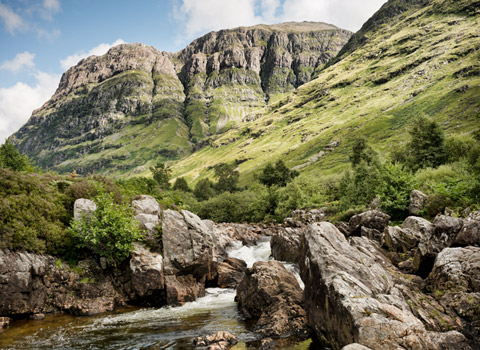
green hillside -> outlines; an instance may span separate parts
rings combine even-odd
[[[212,166],[218,163],[237,161],[241,173],[251,175],[269,161],[284,160],[289,167],[297,169],[306,174],[332,174],[346,168],[352,140],[358,136],[365,136],[374,149],[383,155],[387,155],[407,140],[407,126],[414,117],[421,115],[429,116],[439,122],[447,135],[459,133],[472,133],[480,129],[480,6],[478,1],[456,1],[434,0],[423,6],[424,1],[403,1],[393,0],[382,7],[358,34],[354,35],[335,63],[319,72],[317,78],[264,109],[249,116],[249,121],[235,126],[215,140],[211,145],[172,165],[174,174],[192,180],[213,175]]]

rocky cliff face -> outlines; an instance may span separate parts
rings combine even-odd
[[[289,23],[275,26],[260,26],[212,32],[193,42],[179,53],[170,54],[142,44],[124,44],[113,48],[102,57],[93,56],[83,60],[63,74],[55,95],[39,109],[34,111],[31,118],[11,139],[41,167],[63,171],[76,171],[80,173],[114,171],[145,170],[145,163],[151,164],[158,159],[176,159],[205,144],[205,138],[224,131],[244,118],[255,109],[265,106],[268,99],[279,93],[287,92],[310,80],[316,69],[333,57],[349,39],[351,33],[323,23]]]

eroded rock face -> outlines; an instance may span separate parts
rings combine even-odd
[[[336,348],[357,342],[372,349],[455,349],[460,343],[464,345],[465,339],[460,333],[457,345],[450,345],[438,342],[439,336],[428,331],[422,321],[415,316],[429,312],[423,310],[418,296],[425,297],[411,281],[403,276],[383,255],[378,247],[366,237],[354,237],[349,241],[330,223],[324,222],[310,225],[306,229],[303,242],[304,258],[300,265],[302,278],[305,283],[304,299],[309,324],[313,327],[319,338],[324,340]],[[416,314],[412,313],[407,297],[416,308]],[[438,325],[431,323],[428,328],[440,329]],[[444,315],[437,309],[436,313],[448,320],[448,316]]]
[[[68,269],[58,265],[53,257],[20,252],[0,251],[0,315],[25,315],[56,312],[61,311],[81,315],[91,315],[113,310],[116,305],[125,303],[125,299],[114,287],[111,280],[100,275],[102,270],[97,264],[96,269],[100,274],[98,280],[83,281],[83,277]]]
[[[468,218],[463,220],[463,226],[462,228],[455,238],[453,245],[458,246],[480,246],[480,216],[478,212],[471,214]]]
[[[256,262],[253,267],[247,270],[246,275],[238,287],[236,298],[240,310],[249,318],[257,319],[255,331],[263,337],[285,337],[293,335],[302,336],[307,336],[309,332],[306,322],[305,310],[303,309],[302,296],[302,291],[298,283],[293,274],[287,271],[282,264],[276,261],[270,261],[268,262]]]

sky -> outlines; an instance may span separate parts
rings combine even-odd
[[[26,122],[34,110],[40,107],[54,94],[63,72],[83,58],[93,55],[101,55],[117,44],[139,42],[153,46],[162,51],[176,52],[182,49],[193,40],[211,31],[260,24],[270,24],[291,21],[317,21],[329,23],[355,32],[387,0],[170,0],[0,0],[0,144]]]

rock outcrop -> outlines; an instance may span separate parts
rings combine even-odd
[[[242,260],[234,258],[228,258],[223,261],[217,264],[217,283],[218,287],[223,288],[236,288],[243,279],[247,268],[247,264]]]
[[[81,199],[77,199],[74,203],[74,219],[79,221],[81,217],[93,213],[96,209],[96,203],[93,201],[88,199],[80,198]]]
[[[125,302],[125,298],[114,288],[112,279],[104,276],[100,267],[94,261],[83,261],[78,268],[82,270],[92,268],[96,270],[95,274],[89,273],[89,279],[84,277],[57,262],[53,257],[19,252],[0,251],[0,315],[28,315],[41,313],[64,312],[80,315],[91,315],[113,310],[115,306]]]
[[[283,228],[281,227],[272,235],[271,242],[272,256],[277,260],[295,263],[299,262],[301,258],[301,244],[303,229],[297,229],[290,227]]]
[[[146,195],[142,195],[140,196],[136,196],[132,201],[132,206],[135,212],[135,218],[139,223],[141,228],[145,233],[145,240],[150,247],[156,250],[161,251],[161,241],[158,237],[158,227],[160,223],[161,209],[157,201],[152,196]]]
[[[388,225],[391,216],[377,210],[371,210],[369,211],[355,215],[349,220],[349,227],[351,235],[360,236],[371,236],[370,238],[376,237],[376,239],[380,238],[383,231]]]
[[[303,241],[304,259],[301,263],[301,275],[305,283],[304,300],[309,324],[313,327],[318,337],[337,349],[352,343],[358,343],[373,349],[396,349],[400,348],[415,349],[469,349],[465,337],[461,334],[453,331],[442,335],[428,330],[424,323],[428,324],[428,329],[442,330],[441,324],[428,318],[429,310],[421,310],[436,305],[434,300],[423,294],[412,280],[401,274],[388,260],[377,245],[366,237],[353,237],[349,242],[331,223],[324,222],[307,226]],[[442,309],[437,303],[438,307],[431,310],[444,322],[454,327],[455,323],[448,315],[443,314]],[[428,306],[423,306],[423,297],[429,300]]]
[[[155,252],[152,252],[142,245],[137,243],[134,250],[131,255],[129,265],[131,272],[131,281],[133,290],[135,294],[132,299],[140,299],[143,304],[148,304],[156,306],[164,304],[165,294],[165,284],[163,270],[163,259],[161,255]]]
[[[288,272],[282,264],[276,261],[271,261],[267,262],[256,262],[253,267],[247,270],[246,275],[238,287],[236,298],[238,302],[238,306],[247,318],[256,319],[255,331],[263,337],[285,337],[294,335],[304,337],[308,335],[309,331],[306,321],[305,310],[303,309],[302,296],[302,291],[296,279],[292,273]]]
[[[183,210],[180,212],[169,210],[163,211],[162,228],[162,234],[165,283],[167,299],[168,304],[182,304],[187,301],[191,301],[204,294],[205,283],[207,279],[212,279],[215,273],[213,261],[214,253],[214,245],[211,228],[193,213]]]

